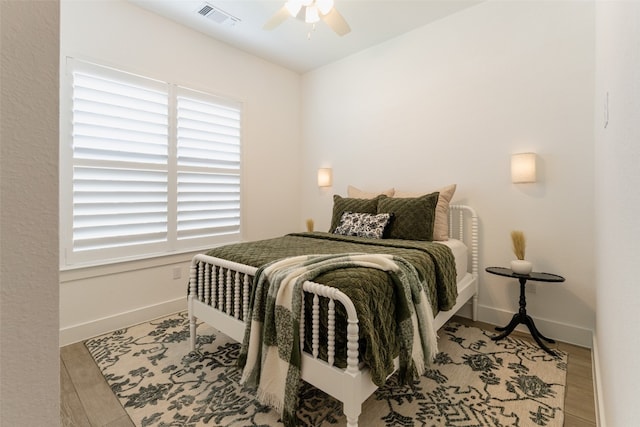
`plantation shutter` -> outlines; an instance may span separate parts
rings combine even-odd
[[[78,60],[69,59],[69,96],[64,98],[69,104],[69,122],[63,121],[61,144],[61,240],[62,266],[102,264],[123,259],[134,259],[181,251],[201,250],[214,244],[238,241],[240,237],[241,104],[200,92]]]
[[[73,182],[73,253],[98,250],[122,252],[123,247],[158,244],[167,241],[168,227],[168,136],[169,126],[167,85],[123,73],[114,73],[107,69],[93,69],[89,64],[76,66],[73,72],[72,118]]]
[[[182,88],[177,88],[177,240],[182,240],[211,237],[216,241],[239,237],[240,231],[240,137],[241,115],[240,104],[225,101],[209,95]]]

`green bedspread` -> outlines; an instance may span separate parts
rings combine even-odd
[[[402,257],[414,266],[425,286],[435,316],[439,311],[452,309],[457,297],[455,264],[451,250],[446,246],[432,242],[389,239],[375,239],[341,236],[328,233],[315,232],[290,234],[279,238],[223,246],[209,251],[207,255],[257,267],[286,257],[313,254],[372,253],[384,253]],[[400,353],[395,325],[396,313],[393,283],[387,273],[374,269],[361,267],[334,270],[317,277],[315,281],[341,290],[352,300],[359,316],[360,338],[359,342],[361,359],[370,367],[373,381],[379,387],[393,370],[393,359]],[[346,366],[346,339],[343,328],[345,316],[343,307],[336,303],[336,366]],[[321,343],[320,358],[326,358],[326,343]],[[326,335],[326,324],[321,324],[321,337]],[[305,342],[305,350],[311,349],[310,336]],[[304,330],[311,331],[310,322]],[[326,311],[326,301],[322,309]]]

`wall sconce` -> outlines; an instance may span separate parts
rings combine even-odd
[[[318,169],[317,178],[317,183],[319,187],[331,187],[332,185],[332,169],[330,168],[320,168]]]
[[[512,183],[532,183],[536,182],[536,153],[519,153],[511,155],[511,177]]]

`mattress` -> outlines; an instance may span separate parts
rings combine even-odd
[[[456,281],[459,282],[464,278],[467,273],[468,261],[468,249],[466,245],[461,241],[456,239],[450,239],[446,241],[437,241],[436,243],[442,244],[450,248],[453,253],[455,261],[456,271]]]

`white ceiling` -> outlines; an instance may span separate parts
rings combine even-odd
[[[335,0],[335,6],[351,27],[351,32],[341,38],[321,21],[314,28],[301,20],[290,18],[272,31],[262,30],[264,23],[284,5],[284,0],[128,0],[136,5],[202,32],[218,40],[297,72],[302,73],[332,62],[476,4],[482,0]],[[230,25],[231,19],[218,23],[197,13],[206,2],[239,19],[235,25]]]

